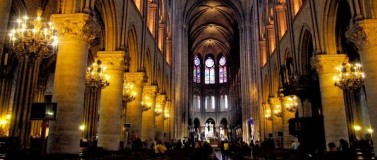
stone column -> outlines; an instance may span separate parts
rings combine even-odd
[[[159,36],[158,34],[158,46],[161,52],[163,53],[165,48],[164,49],[165,37],[166,39],[165,34],[165,24],[163,23],[159,23],[159,27],[158,32]]]
[[[263,106],[263,112],[261,113],[263,118],[262,123],[263,121],[263,139],[260,140],[262,141],[268,138],[270,133],[272,134],[272,117],[270,105],[268,103],[264,103]]]
[[[147,19],[148,23],[148,27],[153,37],[155,37],[155,27],[156,19],[157,5],[156,3],[151,1],[152,2],[148,2],[148,17]]]
[[[143,89],[143,96],[142,100],[145,106],[146,105],[151,108],[146,110],[143,109],[142,116],[142,122],[141,139],[142,141],[146,141],[149,148],[151,141],[152,143],[155,139],[155,130],[156,132],[155,125],[155,104],[156,98],[157,86],[151,85],[149,86],[144,86]]]
[[[88,50],[92,41],[96,38],[99,28],[88,14],[56,14],[51,16],[51,20],[57,29],[60,42],[58,48],[55,76],[53,102],[57,102],[58,106],[57,110],[57,120],[50,123],[50,136],[49,136],[47,152],[52,153],[77,154],[80,150],[80,132],[79,128],[82,118],[85,89],[85,76],[87,65]]]
[[[98,146],[102,147],[106,150],[114,151],[119,150],[119,144],[121,140],[121,134],[122,126],[121,119],[123,104],[122,99],[123,83],[125,63],[124,59],[125,55],[125,51],[102,51],[98,53],[98,57],[107,68],[107,73],[110,77],[110,85],[102,90],[99,111],[99,117],[98,140]]]
[[[281,103],[279,98],[275,97],[269,99],[271,108],[271,110],[272,116],[271,114],[272,120],[272,130],[273,138],[275,141],[275,146],[279,148],[281,148],[282,144],[281,146],[282,139],[283,137],[279,134],[283,133],[283,129],[282,112],[282,108]]]
[[[285,4],[278,4],[275,6],[276,10],[276,14],[278,15],[276,15],[278,27],[278,32],[279,32],[278,34],[280,39],[283,36],[287,29],[287,21],[286,12],[286,8]]]
[[[133,83],[134,85],[134,91],[137,93],[134,100],[128,103],[127,104],[126,119],[126,123],[129,123],[131,126],[131,140],[135,139],[136,137],[140,137],[141,132],[142,120],[142,109],[141,105],[142,97],[142,88],[146,77],[144,72],[134,72],[130,73],[125,73],[124,76],[128,84],[129,83]]]
[[[342,63],[347,59],[346,55],[340,54],[335,55],[319,55],[315,56],[312,60],[314,66],[318,73],[320,83],[320,87],[322,104],[322,112],[324,124],[325,138],[325,143],[327,144],[331,142],[338,142],[340,138],[342,138],[348,141],[349,137],[348,132],[348,126],[346,118],[345,106],[343,96],[343,92],[339,87],[334,86],[334,82],[333,78],[336,73],[336,67]]]
[[[363,70],[366,75],[365,83],[364,84],[366,89],[367,101],[368,108],[370,117],[371,126],[376,132],[377,126],[377,117],[373,115],[377,115],[377,99],[375,98],[377,95],[377,58],[376,54],[377,46],[377,36],[375,33],[377,29],[377,19],[368,19],[356,22],[346,33],[347,38],[353,42],[358,47],[362,65],[363,65]],[[373,133],[372,136],[372,140],[377,143],[377,134]],[[374,145],[374,151],[377,151],[377,145]]]
[[[287,96],[283,98],[282,106],[282,110],[283,116],[282,114],[283,126],[283,147],[287,149],[291,149],[291,139],[292,141],[294,137],[293,136],[289,134],[289,122],[288,124],[289,119],[291,119],[295,117],[295,111],[292,112],[287,110],[287,107],[288,103],[293,103],[289,101],[289,96],[288,98]],[[297,102],[298,104],[299,100],[297,97]]]
[[[155,110],[160,113],[160,115],[156,115],[155,122],[156,132],[156,136],[157,140],[161,140],[162,141],[164,137],[164,114],[165,110],[164,109],[165,107],[166,95],[162,94],[158,94],[156,98],[156,106]]]
[[[0,64],[4,64],[5,59],[3,59],[3,55],[6,53],[3,53],[3,49],[5,45],[4,45],[7,41],[7,40],[9,41],[8,37],[8,33],[4,33],[9,31],[7,29],[9,21],[14,21],[11,19],[9,19],[10,9],[11,11],[12,0],[2,0],[0,4],[0,10],[2,11],[0,14],[0,29],[3,33],[3,34],[0,35]],[[0,85],[1,87],[1,83]]]
[[[170,37],[167,37],[166,40],[166,62],[169,64],[171,64],[172,58],[172,41]]]
[[[164,120],[164,133],[166,134],[165,141],[169,141],[170,139],[171,128],[170,125],[170,120],[171,102],[170,100],[166,100],[166,101],[163,114]]]

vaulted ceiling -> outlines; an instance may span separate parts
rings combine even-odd
[[[227,55],[231,52],[233,41],[237,38],[237,33],[238,26],[236,16],[233,10],[228,6],[224,2],[216,0],[204,1],[199,5],[194,8],[191,12],[189,22],[189,34],[191,46],[191,53],[196,54],[201,54],[204,58],[206,54],[211,53],[216,57],[220,54]]]

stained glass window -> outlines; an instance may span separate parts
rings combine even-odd
[[[200,58],[199,60],[198,56],[195,56],[194,60],[193,75],[193,81],[197,83],[198,83],[202,82],[200,80]]]
[[[224,56],[222,56],[219,61],[219,83],[223,83],[227,82],[227,71],[226,64],[226,60]]]
[[[206,59],[205,64],[206,68],[205,66],[205,84],[214,84],[215,82],[215,73],[214,60],[210,57]]]

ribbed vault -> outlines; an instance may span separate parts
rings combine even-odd
[[[191,48],[191,53],[196,54],[202,54],[202,58],[208,53],[213,54],[216,58],[218,54],[228,55],[231,51],[232,47],[232,43],[235,37],[235,29],[237,29],[237,23],[236,16],[233,10],[222,1],[205,1],[194,8],[190,11],[189,25],[189,33]]]

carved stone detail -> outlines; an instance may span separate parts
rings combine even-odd
[[[166,101],[166,95],[164,94],[159,94],[158,96],[157,94],[156,100],[156,104],[161,105],[163,107],[165,105]]]
[[[157,86],[153,85],[149,85],[151,86],[144,86],[143,89],[143,96],[146,96],[150,98],[155,98],[156,96],[156,92],[157,94],[158,90]]]
[[[60,39],[68,39],[66,40],[73,39],[83,41],[89,44],[92,44],[99,35],[100,33],[100,29],[99,25],[95,23],[93,19],[87,14],[81,13],[78,13],[74,14],[54,14],[51,16],[51,20],[55,27],[57,31],[57,34]]]
[[[128,72],[124,74],[124,78],[127,83],[132,83],[138,86],[138,87],[142,87],[146,81],[146,76],[145,72]]]
[[[277,12],[278,11],[283,11],[287,8],[286,7],[285,3],[281,3],[275,6]]]
[[[270,98],[269,99],[269,104],[273,106],[277,105],[281,105],[281,103],[280,98],[276,97],[272,97]]]
[[[336,67],[340,65],[348,60],[348,57],[344,54],[339,54],[335,55],[316,55],[315,57],[311,58],[311,66],[316,69],[316,70],[319,74],[336,73]]]
[[[106,66],[108,70],[119,70],[124,71],[126,65],[124,60],[125,56],[125,52],[123,51],[103,51],[97,53],[98,57],[98,58]]]
[[[377,46],[377,37],[376,33],[377,29],[377,20],[376,20],[366,19],[368,20],[364,20],[356,22],[346,33],[346,37],[356,45],[359,49],[362,48],[366,48],[374,46]]]

